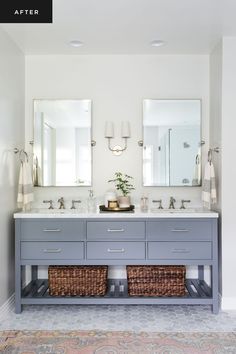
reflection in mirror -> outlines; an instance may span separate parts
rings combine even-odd
[[[91,100],[34,100],[34,186],[91,186]]]
[[[143,180],[144,186],[197,186],[201,185],[201,101],[196,99],[178,100],[157,100],[146,99],[143,103],[143,139],[144,143],[143,148]]]

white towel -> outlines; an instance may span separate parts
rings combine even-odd
[[[18,193],[17,201],[18,205],[19,208],[26,209],[30,204],[33,200],[33,185],[32,178],[31,167],[27,160],[23,162],[21,162],[19,178]]]
[[[209,209],[210,209],[212,204],[216,204],[217,200],[216,192],[215,175],[213,163],[208,161],[205,167],[204,177],[203,181],[203,185],[202,196],[203,206]]]
[[[195,161],[194,169],[194,173],[192,181],[192,186],[197,186],[201,185],[201,162],[200,164],[201,159],[201,155],[199,154],[197,154]]]

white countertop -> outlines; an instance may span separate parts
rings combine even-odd
[[[31,211],[14,213],[14,218],[17,219],[21,218],[44,219],[56,218],[75,219],[82,219],[80,218],[88,219],[97,218],[101,219],[114,218],[151,218],[218,218],[218,213],[213,211],[201,209],[195,209],[177,210],[179,209],[171,210],[158,210],[154,211],[142,212],[137,208],[133,213],[125,212],[106,212],[100,213],[99,211],[96,213],[90,213],[82,211],[76,210],[60,210],[56,209],[52,210],[44,209],[35,209]]]

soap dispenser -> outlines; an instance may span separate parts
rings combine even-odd
[[[94,196],[92,188],[90,191],[89,189],[89,196],[87,202],[87,208],[89,213],[96,213],[96,198]]]

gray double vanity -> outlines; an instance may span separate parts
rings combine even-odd
[[[79,211],[75,205],[83,191],[77,187],[93,185],[96,191],[105,192],[99,181],[105,179],[103,175],[97,176],[94,171],[94,183],[92,183],[92,151],[96,144],[92,139],[92,100],[44,100],[34,100],[34,131],[33,166],[35,187],[74,187],[73,193],[77,200],[69,201],[65,210],[52,208],[64,208],[64,199],[54,200],[49,200],[50,205],[47,209],[15,214],[16,241],[16,312],[20,314],[23,304],[205,304],[212,305],[214,314],[218,312],[218,214],[210,211],[185,209],[184,200],[179,210],[180,202],[172,198],[168,209],[162,209],[161,199],[153,200],[153,205],[148,208],[149,212],[141,212],[137,207],[133,213],[117,212],[104,213]],[[189,190],[188,199],[191,199],[191,187],[197,187],[200,200],[202,177],[202,155],[201,118],[201,99],[144,99],[143,104],[143,139],[136,144],[136,148],[142,148],[143,156],[143,191],[136,190],[136,202],[143,192],[145,187],[149,187],[149,195],[163,197],[169,194],[153,188],[158,187],[181,187]],[[100,297],[78,297],[54,297],[49,295],[47,276],[42,279],[39,267],[50,265],[106,265],[110,266],[141,265],[179,265],[194,266],[198,270],[194,277],[187,271],[186,288],[186,295],[182,297],[158,297],[128,296],[126,279],[108,279],[107,295]],[[121,146],[113,147],[113,124],[111,121],[105,135],[109,155],[114,154],[114,166],[106,165],[107,174],[114,173],[114,167],[119,168],[117,157],[130,147],[126,140],[130,137],[129,124],[122,125]],[[42,199],[39,194],[35,204],[41,204]],[[133,179],[136,185],[139,169]],[[31,268],[31,276],[27,273]],[[164,201],[163,206],[168,207]]]
[[[16,241],[15,263],[16,271],[16,313],[20,313],[23,304],[178,304],[205,304],[212,305],[213,313],[218,313],[218,234],[217,230],[218,220],[218,213],[203,211],[163,211],[142,213],[138,211],[131,213],[97,213],[91,214],[74,211],[49,211],[42,212],[32,211],[28,213],[15,213]],[[136,297],[128,295],[126,279],[109,279],[107,294],[103,297],[51,297],[48,292],[48,280],[38,278],[38,266],[43,266],[55,265],[182,265],[198,267],[198,277],[186,279],[186,295],[182,297]],[[210,285],[205,281],[204,276],[205,267],[210,268],[211,276]],[[26,284],[25,278],[26,266],[30,266],[31,272],[31,280]]]

